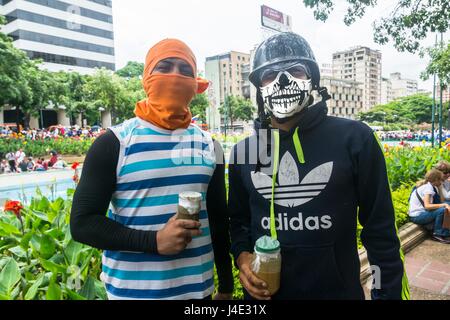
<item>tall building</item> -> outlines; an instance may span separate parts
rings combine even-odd
[[[402,78],[400,72],[390,74],[390,78],[382,78],[381,103],[382,104],[386,104],[396,99],[419,93],[418,86],[418,80],[406,79]]]
[[[323,63],[319,65],[319,68],[321,76],[326,77],[333,77],[333,65],[330,63]]]
[[[382,104],[386,104],[393,100],[394,100],[394,93],[392,89],[392,83],[390,79],[388,78],[384,78],[383,76],[382,80],[381,95],[381,99],[380,103]]]
[[[350,80],[345,80],[334,78],[327,76],[321,76],[321,86],[327,87],[331,98],[327,103],[330,115],[350,119],[356,119],[357,114],[363,111],[363,90],[357,82]]]
[[[359,46],[343,51],[337,52],[333,54],[333,77],[345,80],[355,81],[361,83],[361,87],[363,90],[363,110],[367,111],[381,102],[381,91],[382,55],[380,51],[371,49],[367,47]]]
[[[392,85],[393,97],[395,99],[415,94],[418,92],[418,82],[417,80],[407,79],[401,77],[401,73],[397,72],[398,73],[394,73],[390,74],[390,81]]]
[[[92,74],[96,68],[104,68],[115,71],[115,58],[112,7],[112,0],[0,0],[0,14],[6,17],[7,24],[0,30],[12,38],[14,46],[24,51],[32,59],[43,59],[42,67],[50,71],[74,71],[84,74]],[[34,128],[61,124],[67,126],[72,122],[66,116],[64,106],[42,106],[40,119],[32,118],[29,125]],[[6,107],[0,111],[0,123],[14,123],[18,117],[14,107]],[[102,112],[102,121],[104,126],[111,125],[111,119],[110,112]],[[77,119],[77,124],[81,125],[81,120]]]
[[[211,83],[208,93],[209,100],[212,105],[208,109],[207,117],[208,127],[213,131],[221,129],[222,120],[219,111],[220,106],[224,103],[225,97],[231,95],[250,98],[250,84],[248,80],[248,76],[250,72],[250,54],[233,51],[227,53],[206,58],[205,71],[206,77]]]
[[[104,67],[111,70],[115,70],[114,36],[113,29],[112,4],[110,0],[0,0],[0,14],[6,17],[7,23],[1,30],[13,38],[16,47],[25,51],[30,58],[42,59],[44,63],[43,67],[51,71],[75,71],[85,74],[93,73],[94,68]]]

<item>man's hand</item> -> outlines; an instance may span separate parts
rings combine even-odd
[[[192,238],[201,235],[201,230],[199,229],[201,225],[200,222],[195,221],[191,220],[177,220],[176,215],[170,219],[164,227],[164,228],[157,232],[157,249],[159,254],[164,255],[175,255],[183,251],[186,247],[192,240]]]
[[[221,293],[219,292],[214,295],[213,300],[233,300],[233,298],[232,293]]]
[[[243,252],[238,256],[237,263],[239,268],[240,274],[239,272],[240,281],[243,286],[252,297],[259,300],[269,300],[271,299],[269,291],[267,289],[267,284],[256,276],[253,272],[251,266],[253,259],[253,255],[248,252]]]

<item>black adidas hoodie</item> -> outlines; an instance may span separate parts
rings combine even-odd
[[[294,129],[290,132],[280,131],[279,168],[275,191],[275,213],[278,238],[282,247],[281,289],[272,299],[365,299],[360,282],[360,265],[356,238],[358,217],[362,227],[361,240],[367,250],[370,264],[378,266],[381,273],[381,287],[372,291],[372,299],[409,299],[409,291],[395,221],[395,217],[383,153],[373,131],[364,123],[328,116],[326,104],[321,102],[305,111],[298,124],[298,132],[306,163],[299,162],[293,140]],[[272,194],[271,140],[268,134],[257,134],[246,139],[235,146],[231,155],[229,169],[229,205],[231,226],[232,252],[236,260],[243,251],[253,252],[254,244],[259,237],[270,234],[270,206]],[[255,126],[257,133],[262,126],[257,120]],[[249,146],[261,144],[256,151]],[[246,299],[251,297],[245,291]]]

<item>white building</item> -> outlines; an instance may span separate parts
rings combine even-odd
[[[6,16],[7,24],[2,27],[2,32],[10,36],[13,40],[16,47],[23,50],[31,59],[43,59],[43,67],[51,71],[74,71],[84,74],[92,74],[96,68],[102,67],[115,71],[115,61],[112,4],[110,0],[0,0],[0,15]],[[56,121],[54,116],[48,116],[43,127],[57,123],[49,123],[48,119],[52,118],[51,122],[57,122],[64,125],[69,125],[63,109],[53,110],[56,114]],[[9,115],[0,112],[0,123],[8,121]],[[39,120],[33,119],[31,127],[40,127]],[[45,110],[46,114],[52,110]]]
[[[393,73],[390,75],[390,79],[392,86],[393,94],[393,98],[395,99],[415,94],[418,92],[418,82],[417,80],[407,79],[401,77],[401,73],[397,72],[398,73]]]
[[[382,69],[382,55],[380,51],[371,49],[367,47],[359,46],[343,51],[337,52],[333,54],[333,77],[345,80],[360,82],[363,90],[363,111],[367,111],[376,105],[380,104],[381,98],[381,89],[382,83],[381,79]]]
[[[331,98],[327,103],[329,111],[329,115],[339,117],[356,120],[357,114],[363,111],[363,89],[361,88],[361,84],[354,81],[334,78],[327,76],[321,76],[321,86],[327,87],[329,93]]]
[[[381,104],[386,104],[396,99],[412,95],[419,93],[418,86],[418,80],[406,79],[402,78],[400,72],[390,74],[390,78],[382,78]]]
[[[332,63],[321,63],[319,67],[321,76],[324,77],[333,77],[333,67]]]
[[[389,78],[382,78],[381,98],[381,104],[386,104],[393,100],[394,100],[394,93],[392,89],[392,84]]]

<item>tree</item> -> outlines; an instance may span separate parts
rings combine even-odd
[[[12,102],[20,100],[22,95],[27,95],[27,90],[24,76],[24,70],[21,66],[29,59],[24,52],[14,47],[12,43],[12,39],[0,31],[0,108],[7,104],[12,105]],[[4,24],[5,20],[1,15],[0,18],[0,26]]]
[[[446,0],[398,0],[394,10],[388,15],[373,23],[374,31],[374,41],[379,44],[385,44],[392,40],[397,51],[408,51],[412,53],[416,52],[420,47],[420,41],[426,38],[430,33],[437,32],[443,33],[450,29],[450,1]],[[348,4],[347,12],[344,18],[344,24],[349,25],[365,15],[366,9],[377,5],[377,0],[346,0]],[[305,6],[314,9],[314,15],[317,20],[326,21],[333,10],[337,1],[329,0],[303,0]]]
[[[142,63],[137,62],[133,61],[129,61],[125,67],[121,69],[116,72],[117,75],[126,78],[132,78],[136,77],[137,78],[142,77],[144,70],[144,64]]]
[[[443,86],[447,86],[450,85],[450,42],[448,42],[446,46],[442,44],[442,47],[440,44],[435,47],[429,48],[424,52],[427,52],[431,59],[430,63],[426,69],[421,75],[422,80],[428,80],[432,75],[436,74]]]
[[[226,118],[230,120],[231,126],[233,128],[233,122],[238,120],[247,121],[252,120],[255,109],[251,101],[238,96],[227,96],[224,102],[219,109],[220,114],[226,116]]]
[[[358,116],[360,120],[373,124],[381,124],[385,125],[394,124],[402,124],[411,128],[415,125],[432,122],[432,114],[431,110],[432,106],[432,98],[426,95],[421,94],[417,94],[397,99],[387,104],[375,106],[373,109],[367,112],[361,113]],[[443,114],[444,120],[446,124],[447,115]]]
[[[190,109],[193,116],[199,116],[199,118],[202,122],[206,122],[206,110],[209,106],[209,102],[206,94],[202,93],[204,94],[199,94],[195,96],[190,105]]]
[[[88,109],[88,99],[84,85],[85,86],[90,76],[86,75],[82,75],[76,72],[63,72],[63,71],[54,74],[57,82],[62,84],[62,89],[61,87],[57,88],[60,90],[59,97],[57,104],[59,105],[63,105],[67,108],[65,109],[67,115],[71,120],[71,124],[74,124],[76,116],[77,117]]]

